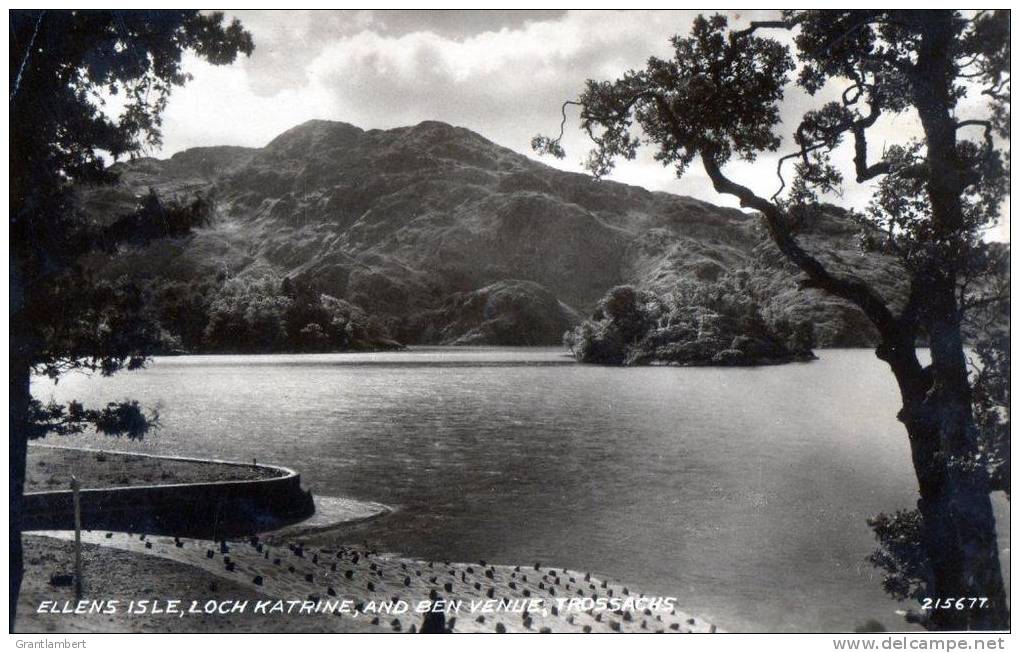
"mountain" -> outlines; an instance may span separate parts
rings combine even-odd
[[[613,287],[626,284],[666,294],[679,278],[713,282],[731,270],[749,268],[768,298],[765,313],[812,321],[819,346],[854,346],[872,343],[875,332],[856,308],[813,291],[796,290],[797,275],[762,234],[757,216],[685,197],[561,171],[493,143],[469,130],[434,121],[388,130],[365,130],[341,122],[311,121],[284,132],[263,148],[205,147],[186,150],[164,160],[148,158],[115,164],[121,181],[114,187],[83,189],[83,206],[98,217],[127,212],[151,189],[164,198],[187,201],[199,194],[213,202],[212,222],[189,237],[125,252],[99,263],[105,276],[182,282],[266,275],[293,280],[361,308],[402,343],[554,344]],[[832,265],[870,280],[892,301],[901,297],[894,260],[858,252],[855,226],[836,208],[801,226],[801,240]]]

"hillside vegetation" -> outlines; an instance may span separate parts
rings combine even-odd
[[[815,359],[812,349],[815,345],[812,325],[804,321],[793,323],[783,318],[770,323],[762,313],[760,305],[749,292],[746,275],[728,276],[717,282],[681,282],[668,296],[663,297],[628,286],[615,287],[600,302],[591,319],[565,334],[564,343],[581,362],[609,365],[644,365],[657,364],[687,366],[738,366],[778,364]]]
[[[113,188],[82,189],[82,206],[100,221],[127,213],[153,190],[164,201],[187,202],[200,195],[214,208],[209,224],[190,235],[96,259],[92,264],[104,278],[143,285],[158,302],[163,328],[181,350],[331,350],[392,344],[554,344],[594,312],[609,289],[626,285],[665,299],[681,284],[714,284],[739,271],[760,300],[755,309],[766,325],[811,323],[817,346],[863,346],[875,340],[871,327],[855,308],[812,290],[798,291],[796,274],[759,230],[757,216],[688,198],[560,171],[492,143],[474,132],[434,121],[392,130],[364,130],[341,122],[311,121],[283,133],[263,148],[213,147],[189,149],[166,160],[142,159],[115,165],[121,182]],[[888,280],[896,278],[894,260],[859,252],[856,226],[837,208],[810,217],[800,226],[802,240],[832,265],[870,280],[895,303],[903,291]]]

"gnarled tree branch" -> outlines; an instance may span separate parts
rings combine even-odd
[[[749,28],[732,32],[733,39],[749,36],[759,29],[780,29],[791,30],[801,21],[795,18],[790,20],[751,21]]]
[[[852,129],[854,136],[854,162],[857,182],[862,183],[881,175],[886,174],[890,171],[890,163],[887,161],[880,161],[871,165],[867,164],[867,150],[866,127],[860,124],[856,123]]]
[[[851,126],[851,130],[854,136],[854,163],[857,182],[862,183],[881,175],[889,173],[890,165],[888,161],[880,161],[869,166],[867,162],[867,143],[866,130],[875,124],[881,114],[881,109],[879,103],[873,99],[869,103],[869,114],[853,122]]]
[[[736,197],[742,207],[757,210],[762,214],[771,237],[784,255],[808,276],[808,287],[818,288],[849,301],[861,308],[883,336],[893,336],[897,331],[896,319],[884,302],[868,284],[862,280],[832,275],[820,261],[803,249],[789,231],[782,211],[774,204],[757,195],[748,188],[733,181],[725,176],[712,153],[707,151],[701,151],[701,161],[716,191]]]
[[[699,150],[701,161],[716,191],[736,197],[743,208],[749,208],[759,211],[763,216],[771,237],[784,255],[808,276],[808,285],[821,289],[851,302],[860,308],[876,327],[885,340],[892,341],[899,339],[897,320],[881,297],[863,280],[837,276],[829,272],[821,262],[802,248],[790,232],[783,212],[773,203],[757,195],[750,189],[731,180],[725,176],[711,146],[702,145]],[[677,119],[665,98],[660,95],[654,95],[660,114],[676,127]]]

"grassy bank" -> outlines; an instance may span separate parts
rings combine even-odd
[[[191,483],[217,481],[250,480],[279,476],[279,472],[262,467],[181,460],[120,453],[50,447],[34,445],[28,448],[25,492],[34,492],[69,489],[71,475],[75,475],[85,489],[159,484]]]

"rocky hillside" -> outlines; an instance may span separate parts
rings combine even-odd
[[[692,199],[556,170],[491,142],[469,130],[433,121],[391,130],[363,130],[343,122],[311,121],[281,134],[264,148],[215,147],[190,149],[165,160],[143,159],[117,165],[122,181],[117,187],[84,190],[85,208],[99,216],[125,212],[152,187],[160,196],[187,201],[198,193],[214,202],[213,222],[185,239],[159,243],[100,262],[106,275],[190,283],[265,275],[288,278],[361,308],[397,339],[407,343],[554,344],[614,286],[629,284],[663,294],[680,278],[711,281],[736,268],[750,268],[771,297],[765,310],[813,321],[819,346],[867,345],[873,334],[860,312],[838,301],[795,289],[796,275],[762,237],[754,216]],[[893,299],[902,292],[890,284],[894,262],[858,253],[853,229],[835,211],[804,227],[803,240],[835,263],[874,281]]]

